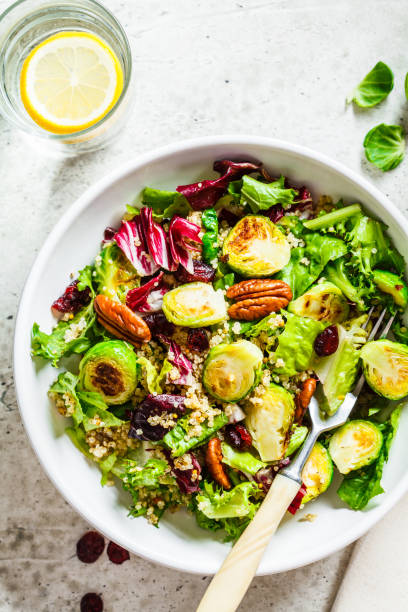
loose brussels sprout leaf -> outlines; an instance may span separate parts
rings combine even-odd
[[[167,319],[171,322],[177,325],[194,328],[208,326],[219,323],[227,318],[226,306],[222,290],[215,291],[210,283],[194,282],[187,284],[178,286],[165,294],[163,300],[163,311]]]
[[[86,432],[102,427],[115,427],[123,425],[124,421],[115,416],[108,408],[100,393],[83,391],[78,391],[77,394],[79,400],[83,411],[83,426]]]
[[[373,423],[369,421],[359,420],[352,420],[335,431],[330,440],[329,447],[330,454],[336,466],[340,473],[345,474],[370,464],[377,459],[380,453],[383,442],[383,436],[379,428]]]
[[[301,502],[306,503],[314,499],[327,490],[331,483],[333,475],[333,465],[328,451],[321,443],[316,442],[308,459],[302,471],[302,481],[306,488],[306,493]]]
[[[367,382],[376,393],[390,400],[398,400],[404,397],[408,394],[408,347],[402,344],[383,339],[375,341],[369,342],[361,349],[361,357],[363,365],[363,371]]]
[[[211,349],[204,364],[203,377],[203,383],[208,393],[221,401],[234,402],[244,398],[259,381],[263,359],[263,353],[257,346],[246,340],[240,340],[230,344],[222,343]]]
[[[171,450],[173,458],[184,454],[191,449],[203,443],[228,422],[228,417],[223,413],[215,416],[211,427],[206,420],[201,426],[201,431],[199,435],[189,436],[189,430],[193,427],[189,422],[190,416],[188,415],[179,419],[175,427],[164,436],[163,443]]]
[[[222,450],[223,462],[231,467],[240,471],[246,474],[254,475],[261,469],[267,467],[267,464],[261,461],[249,452],[242,452],[234,449],[223,441],[221,445]]]
[[[308,433],[308,429],[306,426],[302,426],[295,424],[292,428],[290,435],[289,443],[286,450],[285,457],[289,457],[298,450],[303,443],[306,438]]]
[[[289,188],[285,188],[284,184],[286,179],[282,176],[276,181],[269,183],[259,181],[249,176],[244,176],[242,180],[241,196],[240,201],[241,204],[247,203],[251,209],[253,213],[257,213],[261,210],[266,210],[279,203],[283,208],[287,208],[294,203],[294,200],[298,193],[295,189]]]
[[[115,340],[101,342],[93,346],[84,356],[80,363],[80,387],[85,390],[99,392],[106,404],[121,404],[127,401],[134,393],[137,383],[138,377],[137,358],[132,348],[127,343]]]
[[[289,304],[288,310],[297,315],[311,318],[319,321],[323,321],[331,324],[335,323],[339,323],[347,319],[349,308],[347,301],[338,287],[327,281],[313,286],[304,294]]]
[[[284,330],[279,336],[278,346],[275,355],[275,364],[283,361],[283,365],[273,368],[276,372],[284,375],[293,376],[297,373],[308,369],[314,356],[314,351],[313,347],[316,336],[325,328],[324,324],[313,319],[298,316],[290,313],[286,313],[287,321]]]
[[[367,160],[374,164],[382,171],[388,171],[394,169],[400,164],[404,157],[405,149],[405,136],[403,128],[398,125],[392,125],[380,124],[371,129],[367,134],[364,140],[364,147]]]
[[[347,99],[348,103],[352,102],[363,108],[368,108],[376,105],[386,98],[393,88],[394,84],[394,75],[390,68],[384,63],[380,61],[374,67],[364,78],[350,95]]]
[[[79,425],[83,419],[83,415],[82,408],[76,393],[76,388],[78,381],[78,377],[68,371],[60,373],[56,381],[51,386],[49,390],[49,395],[54,401],[59,412],[67,417],[72,416],[75,425]]]
[[[95,274],[94,279],[97,285],[97,292],[123,303],[125,302],[127,292],[132,289],[140,286],[140,278],[133,266],[116,244],[111,244],[103,249],[99,255],[95,258]]]
[[[245,423],[253,438],[253,445],[259,453],[262,461],[272,461],[279,460],[284,456],[289,437],[289,432],[293,422],[295,408],[293,399],[291,394],[282,387],[272,384],[257,400],[256,404],[250,403],[246,410],[246,415]]]
[[[198,510],[211,519],[217,519],[239,517],[249,515],[253,517],[259,505],[252,502],[249,497],[259,497],[260,493],[257,483],[253,482],[244,482],[238,485],[231,490],[221,492],[215,489],[210,483],[204,482],[204,487],[201,493],[197,494]]]
[[[286,266],[290,258],[290,246],[282,232],[265,216],[248,215],[244,217],[232,228],[224,242],[222,254],[227,260],[230,267],[236,272],[244,276],[255,277],[269,276],[277,272]]]
[[[395,303],[402,308],[406,308],[408,301],[408,289],[404,281],[397,275],[388,271],[374,270],[373,277],[374,282],[382,292],[389,294],[393,297]]]

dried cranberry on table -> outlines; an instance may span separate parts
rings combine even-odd
[[[82,598],[80,604],[80,612],[102,612],[104,607],[102,598],[96,593],[86,593]]]
[[[175,328],[174,324],[168,321],[163,312],[159,311],[160,312],[148,313],[143,317],[151,332],[152,338],[154,338],[160,335],[172,336],[174,332]]]
[[[58,299],[54,301],[51,308],[54,314],[58,316],[61,312],[63,314],[67,313],[74,314],[90,302],[91,297],[90,290],[87,286],[84,290],[78,290],[78,280],[75,280],[67,287],[62,295]]]
[[[130,556],[128,551],[114,542],[110,541],[107,548],[107,554],[110,561],[115,564],[121,564],[126,561],[130,559]]]
[[[105,542],[102,535],[95,531],[88,531],[79,539],[77,543],[76,548],[77,555],[79,560],[85,563],[93,563],[99,558],[103,551],[105,546]]]
[[[190,350],[195,351],[200,353],[208,350],[209,346],[209,340],[208,335],[206,330],[202,328],[188,328],[187,346]]]
[[[238,423],[229,425],[225,426],[224,434],[225,438],[228,443],[235,448],[242,451],[247,450],[251,447],[252,443],[252,439],[251,435],[244,425]]]
[[[161,394],[157,395],[148,395],[140,405],[132,412],[131,423],[128,436],[131,438],[148,441],[157,441],[162,439],[169,429],[159,424],[153,425],[149,422],[150,417],[171,415],[174,414],[174,420],[185,412],[184,397],[182,396],[167,394]]]
[[[336,325],[331,325],[324,330],[319,334],[317,336],[314,343],[314,349],[317,355],[322,357],[324,356],[328,356],[336,352],[339,342],[338,329]]]
[[[180,265],[178,269],[175,273],[175,276],[178,281],[183,283],[200,281],[203,282],[213,282],[215,275],[215,270],[208,264],[200,260],[194,260],[193,262],[194,272],[190,274],[187,270]]]

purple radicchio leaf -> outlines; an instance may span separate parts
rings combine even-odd
[[[168,338],[164,335],[158,333],[157,338],[168,347],[168,352],[167,359],[179,373],[179,377],[173,378],[171,371],[167,376],[167,383],[170,383],[178,385],[188,385],[192,383],[192,364],[188,358],[183,354],[179,345],[173,340]]]
[[[152,209],[148,207],[142,207],[140,215],[144,236],[145,237],[149,252],[155,263],[160,267],[170,271],[174,271],[177,269],[178,265],[171,255],[166,233],[160,224],[154,221],[152,215]]]
[[[141,312],[156,312],[162,309],[163,297],[168,290],[162,283],[163,271],[160,271],[157,276],[152,278],[148,282],[141,286],[130,290],[126,296],[126,305],[134,311]]]
[[[169,429],[164,427],[160,423],[154,424],[154,417],[160,417],[166,414],[173,415],[173,420],[185,413],[184,397],[176,395],[164,394],[153,395],[149,394],[137,408],[131,412],[130,427],[128,437],[141,440],[150,441],[157,441],[162,439]],[[150,418],[153,422],[149,423]]]
[[[123,221],[120,228],[114,237],[115,242],[133,265],[140,276],[150,276],[156,272],[160,266],[154,261],[149,252],[147,243],[145,239],[141,217],[140,214],[130,221]]]
[[[254,476],[254,480],[259,483],[266,492],[268,491],[276,475],[280,469],[287,466],[290,462],[290,458],[284,458],[276,464],[265,468],[261,468]]]
[[[197,459],[193,453],[187,453],[182,457],[191,460],[192,467],[188,469],[184,469],[176,468],[174,464],[174,460],[171,458],[170,453],[166,450],[166,457],[171,468],[171,473],[175,478],[182,494],[188,494],[194,493],[200,491],[199,482],[199,477],[201,473],[201,466]]]
[[[170,250],[171,256],[176,264],[180,264],[191,274],[194,270],[193,260],[191,251],[200,251],[202,241],[199,235],[200,231],[200,227],[179,216],[174,216],[170,223],[168,235],[169,239]]]

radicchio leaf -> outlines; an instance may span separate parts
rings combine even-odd
[[[293,515],[295,514],[300,507],[302,503],[303,497],[305,496],[306,492],[306,488],[303,482],[299,490],[289,506],[287,510]]]
[[[182,494],[188,494],[194,493],[200,491],[199,482],[199,477],[201,473],[201,466],[193,453],[188,453],[183,457],[189,456],[193,467],[187,470],[183,470],[174,467],[174,461],[171,457],[169,452],[165,453],[171,468],[171,473],[175,478]]]
[[[200,231],[200,227],[192,223],[181,217],[175,216],[170,223],[168,236],[171,256],[176,265],[180,264],[191,274],[194,270],[192,255],[191,251],[200,251],[200,245],[202,241],[199,235]]]
[[[141,216],[140,214],[130,221],[123,221],[120,228],[113,238],[119,247],[133,265],[140,276],[150,276],[156,272],[160,267],[153,259],[149,253],[147,243],[144,234]]]
[[[163,295],[169,290],[162,285],[163,271],[160,271],[158,275],[150,280],[142,286],[132,289],[126,294],[126,305],[134,311],[143,312],[156,312],[162,309]]]
[[[191,273],[187,272],[183,267],[179,267],[175,274],[176,279],[181,283],[196,282],[198,281],[203,282],[211,282],[214,280],[216,272],[214,268],[210,265],[200,260],[194,259],[193,262],[193,272]]]
[[[131,413],[130,426],[128,437],[141,440],[150,441],[157,441],[162,439],[169,429],[159,424],[154,425],[147,420],[151,417],[159,416],[165,413],[170,413],[179,416],[185,413],[184,397],[176,395],[166,394],[151,395],[149,394],[137,408]]]
[[[283,458],[279,463],[266,468],[262,468],[256,473],[254,477],[255,481],[259,483],[266,492],[268,491],[276,475],[280,469],[287,466],[290,462],[290,458]]]
[[[166,233],[159,223],[154,221],[152,215],[152,209],[148,207],[142,207],[140,215],[144,236],[146,240],[149,252],[154,261],[158,266],[170,271],[174,271],[177,269],[178,265],[171,255],[167,238]]]
[[[179,377],[175,378],[168,376],[167,382],[178,385],[188,385],[192,383],[192,364],[188,358],[183,354],[179,345],[175,341],[170,339],[164,335],[158,333],[157,338],[167,346],[168,346],[168,351],[167,360],[179,371]]]
[[[75,280],[67,286],[64,292],[58,299],[54,301],[51,307],[53,314],[59,318],[66,313],[76,314],[84,306],[88,304],[91,298],[91,293],[88,287],[82,290],[78,290],[78,280]]]
[[[194,210],[204,210],[213,206],[219,198],[223,195],[231,181],[240,179],[245,175],[256,171],[260,169],[261,163],[239,162],[235,162],[228,160],[220,160],[213,163],[213,169],[221,174],[220,178],[213,180],[206,180],[191,184],[178,186],[176,190],[184,195]]]

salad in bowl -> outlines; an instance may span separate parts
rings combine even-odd
[[[316,443],[302,473],[303,486],[288,509],[292,514],[329,489],[335,469],[344,477],[337,491],[342,503],[358,511],[382,491],[381,478],[398,425],[401,406],[397,403],[408,394],[408,331],[401,319],[408,302],[408,290],[404,278],[405,262],[388,237],[385,225],[365,212],[362,203],[334,201],[327,195],[314,201],[307,187],[292,184],[289,177],[272,174],[260,163],[220,160],[213,163],[219,178],[178,186],[171,192],[146,186],[133,205],[128,205],[119,226],[105,228],[99,255],[81,270],[51,307],[58,321],[49,334],[34,323],[32,331],[32,356],[47,361],[61,370],[48,392],[57,411],[68,418],[66,432],[75,446],[101,469],[101,485],[120,484],[128,493],[130,517],[143,516],[156,526],[165,512],[187,507],[203,530],[223,531],[226,540],[234,541],[251,521],[278,471],[289,463],[304,441],[309,429],[307,406],[315,393],[324,415],[334,414],[363,369],[367,383],[348,422]],[[366,341],[371,326],[384,307],[396,314],[392,340]],[[368,309],[374,309],[366,330]]]

